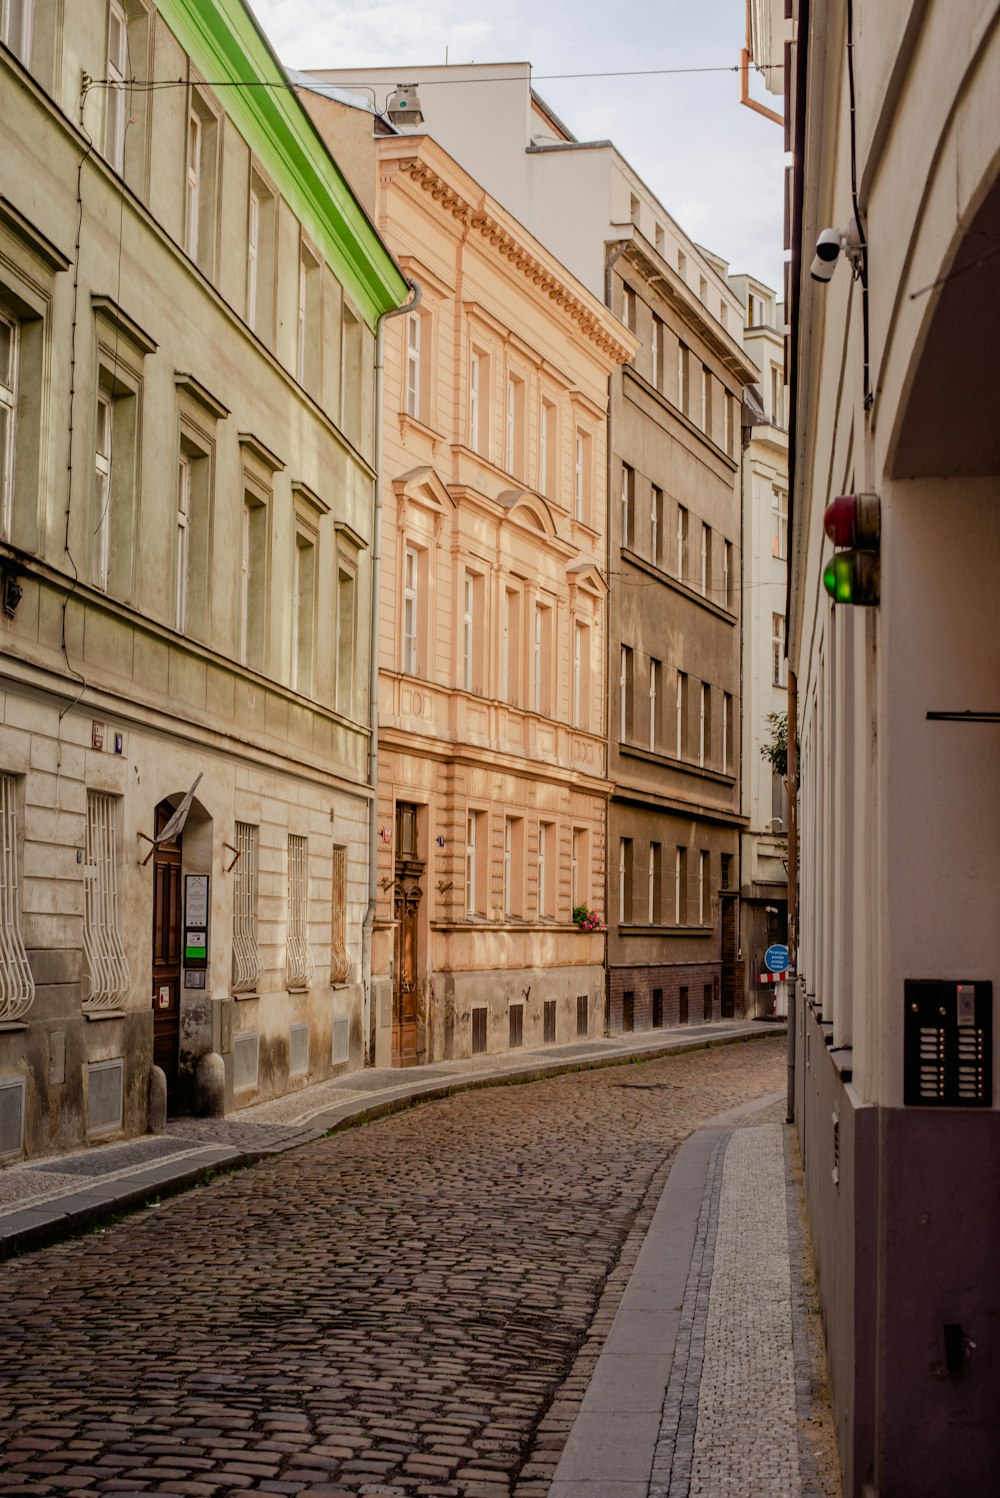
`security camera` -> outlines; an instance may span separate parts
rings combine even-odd
[[[815,255],[810,268],[810,275],[815,280],[826,283],[832,279],[841,250],[844,246],[845,234],[837,228],[824,228],[817,239]]]

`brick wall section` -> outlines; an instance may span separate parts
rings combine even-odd
[[[623,995],[631,992],[634,996],[633,1011],[634,1031],[647,1030],[653,1028],[653,995],[655,990],[662,990],[662,1027],[675,1027],[685,1022],[681,1016],[681,989],[687,988],[688,1003],[686,1024],[696,1024],[721,1018],[721,964],[716,961],[702,964],[653,966],[638,968],[612,968],[609,974],[610,997],[609,1014],[610,1034],[620,1034],[625,1029]],[[710,1013],[705,1010],[705,986],[711,989]]]

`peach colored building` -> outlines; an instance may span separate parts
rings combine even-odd
[[[411,136],[379,139],[377,221],[405,271],[422,288],[419,308],[386,328],[383,418],[379,764],[378,903],[373,954],[377,1060],[408,1063],[582,1037],[604,1028],[604,935],[573,924],[575,906],[603,906],[606,800],[606,418],[609,373],[633,354],[635,342],[614,317],[430,138]]]

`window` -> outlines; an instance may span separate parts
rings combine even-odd
[[[509,704],[518,705],[520,700],[521,622],[521,594],[517,589],[506,588],[504,592],[501,652],[501,699]]]
[[[591,521],[591,485],[592,481],[591,462],[591,438],[588,434],[578,429],[575,438],[575,466],[574,519],[588,525]]]
[[[19,848],[17,833],[16,781],[12,775],[0,775],[0,1022],[18,1021],[30,1008],[34,995],[34,983],[20,929],[20,912],[18,874]]]
[[[590,846],[589,833],[586,829],[574,828],[572,832],[571,849],[571,895],[573,907],[589,903],[590,893]]]
[[[139,377],[126,372],[124,338],[118,359],[106,345],[104,333],[99,323],[101,363],[98,374],[93,451],[93,505],[90,524],[91,580],[96,588],[128,601],[132,590],[133,548],[137,486],[137,416]]]
[[[621,547],[632,549],[634,545],[635,478],[635,470],[628,465],[623,465],[622,472],[621,505]]]
[[[711,689],[708,683],[703,682],[701,686],[700,705],[699,740],[699,764],[705,766],[710,762],[711,754]]]
[[[289,835],[287,841],[288,874],[286,960],[286,987],[292,991],[306,989],[310,986],[313,972],[308,933],[308,840],[305,836]]]
[[[772,612],[772,685],[779,687],[785,687],[787,683],[785,659],[785,620],[783,615]]]
[[[665,231],[662,225],[657,223],[654,230],[655,246],[658,252],[663,255],[665,251]]]
[[[330,984],[344,984],[350,979],[352,964],[347,946],[346,925],[346,898],[347,849],[343,847],[333,847],[332,852],[331,887],[331,951]]]
[[[652,319],[651,344],[651,380],[654,387],[659,391],[663,391],[664,375],[664,323],[657,315],[653,314]]]
[[[418,552],[414,547],[407,545],[404,549],[402,669],[405,673],[416,674],[418,663],[418,622],[420,570]]]
[[[215,267],[218,176],[218,119],[200,90],[192,88],[188,117],[186,182],[185,250],[206,274],[212,275]]]
[[[629,217],[632,224],[638,226],[639,222],[640,204],[638,197],[634,194],[630,194],[630,206]]]
[[[523,886],[524,855],[523,834],[524,824],[522,818],[506,817],[504,827],[504,914],[508,917],[522,917],[524,913]]]
[[[311,394],[318,394],[321,381],[322,352],[321,305],[321,263],[303,239],[300,244],[298,290],[296,360],[296,378]]]
[[[186,625],[189,546],[189,524],[191,508],[192,471],[192,458],[182,449],[179,459],[175,582],[175,628],[183,634]]]
[[[551,606],[536,602],[534,613],[532,690],[533,694],[533,708],[535,712],[549,714],[552,710],[552,629],[553,611]]]
[[[409,313],[406,322],[406,368],[405,409],[407,414],[419,420],[421,411],[421,319],[418,313]]]
[[[248,203],[246,313],[247,324],[269,347],[273,337],[273,314],[275,259],[275,196],[258,171],[251,167]]]
[[[177,503],[175,549],[175,629],[196,638],[206,639],[208,627],[212,469],[212,456],[205,448],[196,444],[182,425],[178,461]]]
[[[93,580],[95,587],[107,591],[109,575],[112,494],[111,481],[113,429],[112,416],[112,397],[106,389],[99,388],[97,398],[94,468],[95,476],[94,504],[95,522],[93,529]]]
[[[683,343],[679,343],[678,350],[678,406],[681,411],[688,415],[689,401],[689,375],[690,357],[688,348]]]
[[[363,430],[365,374],[363,368],[362,322],[345,300],[343,304],[341,336],[341,422],[343,430],[355,446],[362,447],[368,439],[369,434]]]
[[[788,496],[775,488],[772,492],[772,518],[773,524],[772,553],[775,558],[787,561],[788,525]]]
[[[709,853],[703,849],[699,855],[699,925],[704,926],[708,924],[709,920],[710,888]]]
[[[654,485],[651,492],[650,521],[650,560],[658,567],[662,565],[663,527],[664,521],[664,497],[662,489]]]
[[[15,467],[15,442],[18,396],[18,378],[20,331],[18,321],[0,307],[0,536],[9,540],[12,528]]]
[[[629,330],[635,332],[637,324],[637,298],[634,289],[623,283],[622,302],[622,321]]]
[[[686,277],[686,269],[687,265],[685,253],[678,247],[677,254],[677,268],[679,276],[683,279]]]
[[[721,768],[727,775],[730,771],[730,761],[733,744],[733,698],[731,694],[723,693],[722,740],[722,761]]]
[[[477,350],[473,350],[470,359],[469,390],[469,447],[476,452],[482,452],[482,446],[480,392],[482,368],[482,356]]]
[[[657,659],[651,658],[649,664],[648,710],[648,748],[654,752],[659,746],[659,708],[662,674],[662,665]]]
[[[686,924],[687,918],[687,852],[685,848],[678,847],[675,851],[675,881],[674,904],[674,918],[676,926]]]
[[[463,591],[462,642],[462,685],[467,692],[472,690],[474,667],[474,652],[476,635],[475,626],[475,579],[473,574],[466,572],[464,576]]]
[[[342,716],[353,717],[355,702],[355,668],[357,625],[356,615],[357,583],[356,571],[345,561],[338,564],[337,603],[337,646],[336,709]]]
[[[630,923],[632,919],[632,879],[633,841],[629,838],[619,838],[618,893],[619,919],[622,924]]]
[[[524,478],[524,469],[525,425],[524,421],[525,403],[525,385],[523,380],[510,374],[507,381],[505,421],[505,467],[507,472],[516,478]]]
[[[554,496],[557,487],[556,476],[557,456],[556,409],[555,403],[542,399],[539,441],[539,490],[542,495],[550,498]]]
[[[661,887],[661,845],[657,842],[651,842],[648,851],[647,880],[647,923],[651,925],[659,923],[660,917]]]
[[[556,856],[556,825],[548,822],[539,822],[538,837],[538,893],[537,898],[539,919],[552,918],[555,914]]]
[[[675,715],[675,727],[676,731],[675,748],[676,755],[679,759],[683,757],[686,745],[687,731],[687,695],[688,679],[686,673],[678,672],[676,684]]]
[[[707,304],[708,294],[708,283],[706,277],[699,277],[699,298],[703,304]]]
[[[245,489],[242,514],[241,551],[239,661],[252,670],[261,672],[265,669],[267,617],[268,507],[255,492]]]
[[[733,544],[727,541],[724,545],[723,552],[723,601],[726,609],[732,611],[734,602],[733,589],[734,578],[733,559]]]
[[[779,365],[772,364],[770,368],[771,384],[771,420],[773,424],[780,427],[784,425],[783,372]]]
[[[712,427],[712,377],[709,369],[703,365],[702,372],[701,401],[701,428],[706,435],[711,435]]]
[[[685,506],[678,504],[677,513],[676,552],[676,576],[678,580],[684,582],[688,581],[686,574],[688,526],[688,512]]]
[[[703,597],[707,597],[711,588],[711,530],[709,526],[703,523],[701,529],[700,583],[700,590]]]
[[[751,292],[747,299],[747,325],[751,327],[756,325],[757,317],[757,300]]]
[[[577,620],[574,627],[573,682],[573,699],[572,726],[578,728],[589,728],[591,704],[590,699],[590,626]]]
[[[88,790],[84,878],[84,920],[83,935],[84,969],[83,1007],[86,1012],[124,1008],[131,988],[131,975],[119,927],[118,854],[118,797]]]
[[[620,742],[625,743],[632,739],[634,706],[633,699],[633,652],[631,648],[623,645],[620,652],[619,693],[619,734]]]
[[[296,527],[293,558],[292,601],[292,686],[298,692],[308,695],[313,691],[315,633],[316,635],[317,550],[315,533]]]
[[[465,907],[467,915],[484,915],[486,910],[487,851],[485,847],[485,834],[486,812],[469,811],[467,815],[465,861]]]
[[[722,424],[723,428],[722,439],[722,446],[724,451],[731,456],[731,395],[725,390],[722,396]]]
[[[234,994],[256,992],[262,975],[262,963],[258,940],[258,850],[259,830],[257,826],[239,821],[235,823],[235,846],[237,855],[234,871],[233,938],[233,965],[232,990]]]
[[[788,810],[787,783],[778,770],[772,770],[771,799],[771,831],[783,831],[787,828]]]
[[[124,172],[126,116],[126,79],[128,68],[128,31],[125,11],[117,0],[111,0],[109,11],[108,52],[104,152],[105,158],[120,175]],[[9,24],[11,12],[20,10],[23,16],[29,8],[24,0],[8,0],[5,17]],[[27,61],[26,54],[19,53],[23,61]]]

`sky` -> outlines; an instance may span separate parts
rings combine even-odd
[[[690,237],[729,261],[732,272],[747,271],[780,291],[782,271],[783,132],[780,127],[740,105],[736,71],[667,76],[640,75],[647,68],[736,68],[745,33],[745,0],[633,0],[621,9],[605,0],[374,0],[249,0],[282,63],[296,69],[399,65],[399,82],[406,82],[406,65],[443,64],[474,62],[530,61],[536,90],[579,139],[611,139]],[[622,72],[630,76],[560,79],[543,75]],[[755,96],[780,112],[780,101],[764,94],[759,78],[751,88]]]

